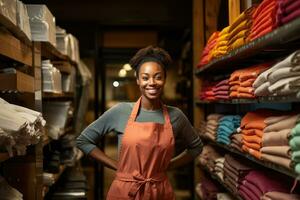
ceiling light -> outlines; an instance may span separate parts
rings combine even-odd
[[[118,77],[125,77],[127,73],[128,72],[124,69],[122,69],[120,70],[118,75],[120,76]]]
[[[114,87],[118,87],[119,86],[119,82],[118,81],[114,81],[113,84]]]
[[[127,72],[128,71],[132,70],[132,66],[131,68],[130,64],[124,64],[123,66],[123,70],[124,68]]]

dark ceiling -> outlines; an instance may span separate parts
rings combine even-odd
[[[182,40],[182,38],[187,29],[191,30],[192,24],[192,0],[152,0],[150,1],[136,0],[54,0],[44,1],[40,0],[23,0],[24,3],[28,4],[32,3],[37,4],[46,4],[49,9],[56,18],[56,24],[64,28],[69,32],[74,34],[79,40],[82,48],[86,51],[93,48],[95,43],[95,33],[110,30],[151,30],[158,31],[160,40],[162,39],[167,49],[172,50],[178,48],[178,41]]]

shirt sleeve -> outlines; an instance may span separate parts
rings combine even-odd
[[[81,134],[77,137],[76,142],[77,147],[81,150],[86,154],[88,154],[96,147],[99,142],[99,141],[104,135],[113,131],[115,131],[115,123],[118,119],[118,113],[120,109],[121,105],[117,103],[117,105],[108,110],[104,113],[96,120],[83,130]]]
[[[188,119],[182,111],[178,109],[180,114],[178,125],[179,131],[178,133],[180,136],[185,148],[189,154],[193,156],[194,158],[201,153],[203,146],[203,144],[201,140],[199,135],[196,132],[194,128],[191,124]]]

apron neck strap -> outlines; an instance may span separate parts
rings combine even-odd
[[[134,122],[136,120],[137,114],[139,110],[141,103],[142,97],[140,97],[136,103],[134,105],[133,109],[129,118],[130,123],[131,122]],[[163,109],[163,114],[165,122],[165,124],[170,124],[170,119],[167,109],[167,108],[161,101],[162,111]]]

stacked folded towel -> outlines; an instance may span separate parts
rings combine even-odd
[[[299,175],[300,173],[300,124],[298,121],[298,124],[292,129],[291,134],[291,140],[290,138],[289,144],[292,150],[292,159],[295,165],[295,170]]]
[[[222,143],[228,145],[231,143],[230,137],[236,130],[240,125],[241,117],[237,115],[226,115],[219,119],[218,123],[217,134],[217,142]]]
[[[229,80],[228,79],[224,79],[226,80],[223,80],[217,83],[212,89],[212,90],[214,94],[215,99],[218,100],[228,100],[229,98],[229,83],[228,85]]]
[[[196,190],[198,194],[201,198],[201,199],[210,200],[215,200],[217,198],[217,194],[221,192],[219,188],[217,186],[211,179],[204,176],[201,178],[201,182],[197,184],[196,189]]]
[[[246,200],[260,200],[261,198],[265,193],[274,191],[281,192],[288,192],[288,186],[287,182],[282,180],[280,176],[274,176],[274,174],[268,174],[264,171],[252,170],[244,177],[239,186],[239,191],[238,193]]]
[[[265,119],[266,128],[265,126],[262,141],[262,147],[260,150],[263,160],[269,161],[277,164],[287,168],[291,168],[292,166],[291,154],[291,150],[288,139],[290,135],[292,129],[296,124],[299,119],[300,115],[281,115],[279,116],[272,116]]]
[[[255,10],[255,8],[254,6],[249,8],[240,14],[239,17],[234,20],[233,24],[229,27],[229,31],[228,42],[229,50],[232,50],[237,48],[247,43],[248,41],[248,37],[252,23],[252,16]]]
[[[228,53],[228,44],[229,30],[229,26],[224,28],[223,28],[221,32],[219,34],[219,38],[218,36],[217,42],[212,51],[212,58],[217,58],[222,56]]]
[[[284,25],[285,24],[299,17],[300,15],[300,0],[280,0],[278,4],[278,7],[276,15],[276,21],[278,26]]]
[[[197,67],[200,68],[202,67],[211,61],[212,57],[212,51],[216,44],[217,44],[217,40],[219,36],[219,32],[217,31],[213,33],[210,37],[202,53],[200,62],[198,63]]]
[[[249,36],[251,40],[253,40],[266,34],[274,30],[277,26],[276,19],[276,15],[278,4],[278,0],[263,0],[258,6],[255,11],[253,15],[253,23],[251,28],[251,32]]]
[[[246,152],[255,157],[259,159],[261,159],[261,153],[260,151],[262,144],[263,131],[266,126],[265,121],[264,121],[267,117],[272,116],[274,115],[274,111],[265,109],[261,109],[251,112],[249,112],[242,118],[241,123],[240,130],[238,130],[242,133],[243,143],[242,149]]]
[[[252,168],[252,167],[246,165],[240,160],[228,154],[225,155],[224,168],[224,182],[233,192],[237,193],[238,191],[239,186],[244,178]]]
[[[217,132],[219,121],[223,116],[224,115],[218,114],[211,114],[207,116],[207,120],[205,130],[205,135],[210,139],[214,141],[215,141],[217,136]]]
[[[223,171],[225,159],[224,157],[221,157],[214,160],[214,172],[223,182],[224,180],[224,169]]]
[[[265,64],[261,64],[243,69],[237,70],[232,73],[229,80],[230,90],[230,97],[233,98],[255,98],[254,91],[254,87],[253,89],[252,85],[258,76],[264,71],[269,68],[270,64],[268,63],[263,63]]]
[[[253,84],[255,90],[254,94],[258,96],[273,96],[288,95],[295,94],[299,91],[300,87],[300,49],[287,57],[259,75]]]
[[[243,138],[241,133],[235,133],[231,135],[231,140],[230,147],[235,148],[237,150],[242,151],[243,140],[241,139]]]
[[[45,126],[45,121],[42,116],[42,114],[33,110],[20,106],[11,104],[0,98],[0,147],[5,147],[5,149],[10,154],[8,155],[13,156],[14,149],[17,153],[17,155],[22,155],[26,154],[26,148],[28,145],[35,144],[39,141],[42,135],[43,126]]]

